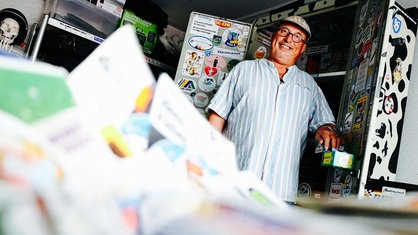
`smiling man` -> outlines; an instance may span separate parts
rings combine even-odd
[[[296,201],[299,172],[299,162],[305,147],[308,131],[315,133],[315,139],[321,143],[325,149],[339,147],[340,140],[335,131],[335,119],[322,92],[310,75],[298,68],[295,64],[298,58],[306,49],[306,44],[311,36],[310,27],[304,19],[298,16],[290,16],[280,21],[271,41],[271,47],[269,57],[255,60],[242,61],[230,72],[208,107],[209,111],[209,122],[235,144],[237,149],[237,162],[239,170],[247,170],[253,173],[263,182],[282,200],[292,204]]]

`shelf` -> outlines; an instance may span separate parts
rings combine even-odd
[[[339,71],[335,72],[323,73],[315,74],[311,74],[312,77],[317,78],[329,77],[338,76],[342,76],[346,74],[346,72],[344,71]]]
[[[48,23],[48,24],[58,28],[76,35],[89,40],[100,44],[104,42],[104,39],[102,38],[87,32],[71,25],[63,22],[59,20],[53,18],[49,18]]]
[[[145,56],[145,58],[146,62],[155,66],[159,67],[168,71],[175,72],[176,68],[174,68],[174,67],[160,61],[147,56]]]

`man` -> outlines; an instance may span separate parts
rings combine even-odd
[[[290,16],[281,21],[271,41],[271,50],[268,58],[240,62],[230,73],[212,100],[209,106],[209,121],[215,128],[224,133],[237,147],[237,163],[240,170],[248,170],[252,172],[264,182],[280,199],[294,204],[297,194],[300,159],[305,147],[308,130],[315,133],[315,139],[321,143],[325,149],[334,148],[339,148],[340,140],[335,131],[335,119],[322,92],[310,75],[299,69],[295,64],[298,58],[306,49],[306,44],[311,34],[310,27],[304,19],[298,16]]]

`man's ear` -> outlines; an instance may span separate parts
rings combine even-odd
[[[301,53],[301,54],[305,53],[307,47],[306,42],[303,46]]]

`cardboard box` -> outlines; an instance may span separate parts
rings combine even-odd
[[[334,149],[331,151],[324,151],[323,154],[321,166],[330,166],[343,168],[348,169],[353,169],[354,155],[343,151],[339,151]]]
[[[142,47],[143,52],[146,54],[152,54],[156,45],[158,37],[158,26],[155,24],[139,17],[136,14],[129,10],[125,9],[123,13],[120,25],[121,26],[128,24],[132,25],[135,29],[140,43]]]

